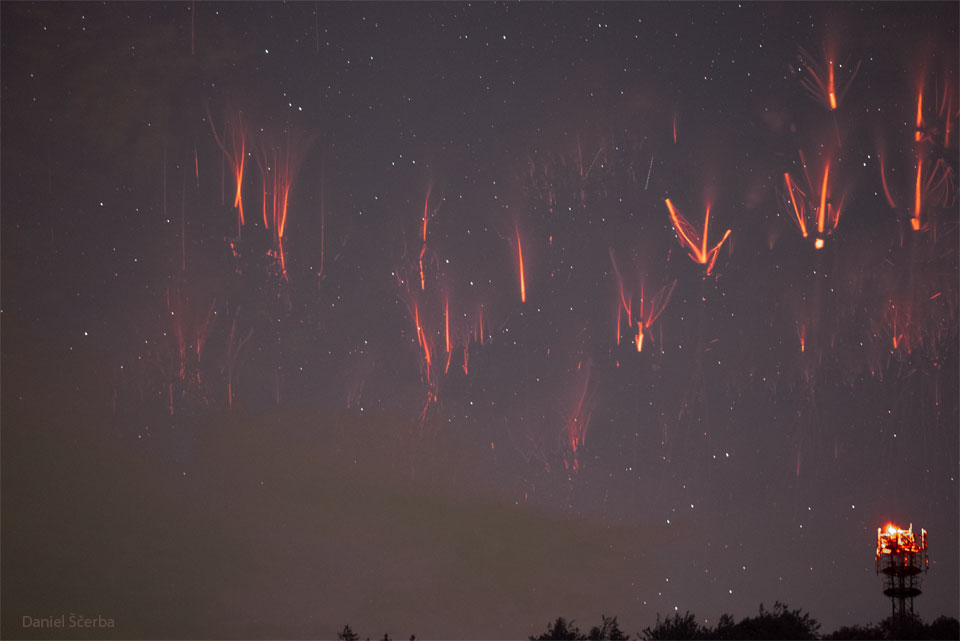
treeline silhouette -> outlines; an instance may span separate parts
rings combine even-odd
[[[930,623],[925,623],[918,617],[890,617],[875,624],[844,626],[829,634],[820,635],[820,623],[808,613],[798,609],[790,609],[786,604],[776,601],[772,610],[768,610],[761,604],[757,615],[736,621],[732,615],[723,614],[713,627],[698,622],[696,616],[688,611],[683,614],[675,613],[662,619],[658,613],[655,626],[645,628],[635,636],[641,640],[810,640],[816,639],[833,640],[884,640],[888,639],[907,640],[925,639],[936,640],[960,640],[960,623],[956,618],[941,616]],[[548,625],[546,631],[536,636],[530,635],[528,641],[630,641],[631,636],[622,631],[615,616],[601,615],[601,625],[591,627],[585,635],[573,621],[560,616]],[[359,641],[359,636],[347,624],[336,636],[341,641]],[[393,641],[385,633],[381,641]],[[415,641],[415,635],[410,635],[410,641]]]

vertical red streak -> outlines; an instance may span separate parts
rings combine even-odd
[[[417,333],[417,337],[418,343],[422,348],[423,342],[421,330],[419,318],[418,308],[415,303],[414,307],[415,315],[415,326]]]
[[[920,142],[923,136],[922,131],[923,126],[922,111],[922,88],[918,94],[917,110],[916,119],[915,141]]]
[[[525,302],[525,281],[524,266],[521,241],[518,228],[516,228],[517,242],[519,264],[520,276],[521,302]]]
[[[425,278],[423,265],[423,261],[426,250],[427,232],[429,216],[428,213],[428,207],[429,199],[432,187],[428,186],[424,207],[423,217],[422,240],[422,245],[419,257],[419,265],[421,285],[421,291],[425,290]]]
[[[280,260],[281,272],[284,278],[287,278],[287,274],[285,266],[285,252],[283,247],[282,238],[278,239],[277,252],[279,256]]]
[[[267,201],[268,191],[266,181],[264,181],[262,192],[262,212],[265,229],[270,229],[268,214],[268,210]]]
[[[429,383],[430,379],[431,356],[430,352],[429,345],[420,323],[418,307],[415,304],[415,321],[417,332],[418,341],[424,353],[424,359],[426,367],[426,378]]]
[[[911,221],[912,229],[916,231],[920,229],[920,220],[922,204],[922,182],[921,178],[922,174],[922,158],[918,153],[917,172],[916,177],[914,215]]]
[[[423,266],[423,260],[426,248],[423,244],[419,256],[419,267],[421,286],[422,291],[425,290],[425,278]]]
[[[448,297],[445,301],[445,348],[447,353],[449,354],[451,350],[450,349],[449,324],[449,300]]]
[[[465,341],[463,348],[463,366],[464,376],[469,374],[468,368],[469,352],[469,346]]]
[[[700,254],[701,258],[701,262],[705,262],[707,254],[708,227],[709,223],[709,217],[711,205],[712,204],[708,203],[706,209],[704,224],[704,231],[702,239],[702,246]]]
[[[890,207],[892,208],[896,208],[896,205],[890,193],[886,179],[884,165],[883,156],[878,154],[878,157],[880,161],[880,168],[883,190],[884,188],[884,193]]]
[[[638,321],[638,327],[637,334],[635,340],[636,345],[638,353],[642,351],[643,341],[644,340],[643,323],[640,321]]]
[[[237,188],[235,198],[234,205],[238,210],[238,219],[239,227],[242,227],[245,223],[242,200],[242,189],[245,160],[245,138],[242,132],[240,132],[240,144],[239,153],[235,158],[235,171]],[[236,139],[234,145],[236,150]]]
[[[208,118],[211,130],[226,160],[230,162],[236,179],[236,193],[233,205],[238,209],[238,236],[240,235],[242,227],[245,223],[242,200],[242,188],[246,150],[245,146],[246,138],[242,120],[239,116],[234,123],[230,123],[225,129],[224,137],[226,137],[226,128],[229,128],[231,149],[227,148],[217,132],[212,120],[208,112]],[[221,186],[221,195],[223,198],[223,186]],[[225,165],[222,171],[225,172]]]
[[[801,214],[795,200],[793,186],[793,185],[788,172],[784,174],[785,181],[797,221],[804,238],[808,235],[804,218]]]
[[[828,97],[830,110],[835,110],[837,107],[834,78],[834,63],[831,59],[828,63]]]
[[[194,150],[195,162],[195,167],[196,185],[199,189],[199,170],[198,157],[196,145]]]
[[[430,189],[428,186],[427,194],[425,200],[424,210],[423,215],[423,224],[422,237],[423,243],[426,243],[427,238],[428,216],[428,205],[430,194]]]
[[[678,115],[674,114],[673,121],[673,141],[676,145],[677,141],[677,116]]]
[[[616,344],[620,346],[621,338],[621,307],[622,306],[618,305],[617,310],[617,315],[616,338]]]
[[[801,350],[802,354],[805,350],[805,337],[806,331],[805,324],[801,324],[800,327],[799,335]]]
[[[480,342],[481,346],[484,345],[484,340],[483,319],[483,315],[482,308],[481,306],[479,317]]]
[[[950,134],[950,127],[953,115],[952,108],[952,94],[946,104],[945,133],[943,145],[945,149],[949,146]],[[948,87],[946,91],[950,91]]]
[[[818,211],[817,225],[818,231],[821,235],[824,231],[825,226],[826,204],[826,199],[828,188],[828,181],[830,165],[829,159],[825,166],[824,175],[821,187],[820,204]]]
[[[285,225],[287,218],[289,196],[291,187],[290,183],[287,181],[283,188],[283,195],[281,205],[281,211],[279,223],[278,234],[279,238],[283,238],[285,230]]]

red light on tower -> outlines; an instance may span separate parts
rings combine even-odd
[[[884,594],[891,599],[893,617],[899,618],[913,617],[913,599],[921,594],[921,580],[919,575],[929,570],[929,559],[927,553],[927,531],[921,528],[919,536],[913,531],[912,522],[906,530],[892,523],[887,523],[884,527],[878,528],[875,564],[876,572],[884,574]]]

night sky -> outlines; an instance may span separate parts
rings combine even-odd
[[[957,2],[852,4],[86,3],[2,3],[2,633],[5,638],[57,636],[23,627],[22,618],[78,613],[115,619],[115,630],[66,630],[64,637],[332,637],[347,622],[364,638],[514,638],[542,632],[557,615],[575,619],[583,630],[612,614],[631,635],[664,615],[689,611],[713,625],[723,612],[744,618],[779,599],[820,619],[824,632],[890,615],[874,565],[876,529],[891,521],[929,531],[931,566],[916,606],[923,619],[960,615],[958,445],[958,12]]]

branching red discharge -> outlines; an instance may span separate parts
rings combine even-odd
[[[144,203],[122,189],[101,196],[126,200],[105,205],[113,237],[99,243],[119,284],[146,277],[131,303],[152,302],[147,330],[130,342],[141,365],[123,355],[122,390],[178,429],[207,391],[219,407],[260,411],[282,395],[325,404],[329,388],[349,410],[404,413],[404,422],[451,430],[452,439],[398,452],[455,466],[463,446],[494,450],[497,473],[525,461],[548,472],[562,462],[570,473],[532,499],[546,502],[592,498],[630,500],[661,475],[634,474],[634,466],[714,450],[751,438],[756,416],[777,422],[775,436],[789,441],[775,459],[781,467],[818,471],[820,417],[836,422],[847,393],[868,379],[871,396],[898,378],[907,384],[877,425],[886,447],[904,447],[888,428],[914,410],[939,413],[921,429],[937,429],[958,410],[949,390],[960,316],[956,274],[957,84],[949,64],[946,82],[913,83],[912,67],[873,71],[870,85],[856,85],[856,114],[844,96],[859,72],[828,42],[816,57],[786,55],[773,75],[728,74],[726,92],[761,86],[765,101],[751,118],[712,120],[691,103],[664,104],[659,88],[635,83],[601,118],[551,121],[529,134],[475,121],[461,133],[448,122],[427,133],[415,111],[439,96],[428,73],[421,88],[404,87],[403,114],[366,106],[355,91],[337,94],[352,124],[296,110],[331,92],[326,81],[307,96],[292,86],[275,113],[260,111],[280,99],[273,90],[254,107],[224,112],[219,127],[206,113],[215,142],[167,126],[188,123],[189,114],[154,123],[149,186],[155,192],[155,157],[163,151],[163,201]],[[856,450],[853,439],[876,432],[868,420],[862,434],[845,428],[833,436],[834,456]],[[325,147],[313,156],[293,131],[296,123],[314,127]],[[181,218],[168,210],[170,170],[181,179]],[[697,201],[689,176],[706,176],[720,189]],[[325,262],[325,200],[331,203],[331,261]],[[812,159],[781,166],[799,139]],[[449,118],[488,118],[453,101]],[[201,89],[214,100],[245,99],[231,89]],[[844,214],[843,245],[820,252],[837,229]],[[678,154],[679,112],[684,112],[688,149]],[[526,264],[533,266],[534,299],[526,306]],[[283,65],[287,57],[256,53],[258,64]],[[205,190],[200,192],[198,146],[205,147]],[[191,144],[197,190],[187,190]],[[875,91],[888,72],[896,81],[884,95]],[[214,164],[219,154],[222,166],[218,208]],[[803,240],[789,237],[783,218],[795,224]],[[259,194],[262,215],[244,216]],[[65,227],[50,224],[50,248]],[[737,238],[723,225],[743,218]],[[76,324],[99,312],[91,301]],[[712,204],[722,205],[710,237]],[[559,113],[571,117],[581,104],[576,100]],[[795,79],[777,85],[789,63]],[[883,196],[871,163],[876,150]],[[375,72],[382,62],[364,59],[363,67]],[[669,226],[655,199],[664,198]],[[509,83],[481,83],[492,92]],[[126,216],[138,204],[148,213]],[[190,242],[184,217],[191,210]]]
[[[592,401],[590,397],[590,385],[592,362],[588,360],[585,366],[581,368],[582,362],[578,366],[579,388],[576,392],[576,402],[564,425],[564,432],[566,443],[569,453],[569,459],[565,458],[564,463],[566,468],[575,471],[579,469],[578,452],[584,445],[587,432],[592,412]]]
[[[266,144],[261,145],[255,156],[260,172],[262,196],[262,212],[264,228],[272,231],[272,255],[279,263],[282,275],[287,277],[284,243],[288,219],[290,195],[302,153],[290,139],[284,145],[271,147]]]
[[[227,338],[226,355],[224,361],[224,370],[227,380],[228,409],[232,409],[233,398],[234,394],[233,389],[234,374],[240,353],[253,334],[253,327],[250,327],[246,334],[238,333],[238,321],[236,315],[232,322],[230,330]]]
[[[242,198],[242,191],[244,176],[244,169],[246,154],[246,133],[241,114],[236,119],[227,121],[224,126],[224,138],[228,139],[229,148],[217,132],[212,119],[208,112],[208,120],[213,134],[226,159],[230,163],[236,183],[236,191],[233,205],[238,211],[238,238],[245,223]]]
[[[668,197],[665,202],[679,239],[681,246],[686,246],[689,250],[690,257],[696,262],[706,266],[705,274],[710,274],[715,264],[719,249],[731,234],[731,230],[727,229],[719,242],[713,247],[708,250],[708,240],[710,204],[707,205],[704,223],[704,228],[702,238],[686,219],[674,206]]]
[[[898,305],[891,300],[885,312],[885,319],[890,329],[892,349],[896,351],[902,346],[908,354],[911,352],[910,339],[908,331],[910,327],[910,310],[909,306]]]
[[[859,70],[861,62],[859,60],[842,89],[838,91],[836,87],[835,70],[835,57],[831,52],[833,47],[828,47],[826,71],[822,68],[806,50],[801,47],[800,51],[799,60],[801,67],[806,70],[807,75],[801,77],[801,84],[817,101],[822,103],[830,111],[835,111],[843,96],[851,85]]]
[[[808,234],[806,226],[805,217],[801,209],[797,204],[797,199],[794,193],[794,185],[790,177],[789,173],[784,173],[785,182],[791,205],[795,214],[795,220],[804,238],[807,238]],[[798,187],[796,189],[800,196],[806,196]]]
[[[650,328],[656,321],[663,312],[669,302],[678,281],[674,280],[670,284],[660,288],[654,296],[646,304],[645,302],[643,282],[641,285],[641,293],[639,311],[639,315],[636,320],[637,324],[637,333],[635,341],[638,353],[642,351],[645,330]]]
[[[609,253],[614,274],[616,278],[619,291],[619,303],[617,313],[617,332],[616,339],[619,346],[621,338],[621,312],[625,312],[630,328],[636,321],[637,329],[633,341],[638,353],[642,351],[646,331],[652,326],[663,312],[669,302],[677,282],[676,280],[660,288],[652,298],[646,298],[644,281],[640,281],[639,306],[637,317],[633,319],[632,296],[626,296],[623,278],[616,261],[614,250],[610,248]]]
[[[787,172],[784,177],[789,207],[794,213],[794,220],[804,238],[808,237],[809,225],[815,225],[817,233],[814,243],[815,249],[821,249],[824,245],[824,239],[833,233],[839,222],[844,200],[843,196],[836,205],[831,197],[830,176],[831,162],[829,158],[825,161],[822,178],[818,190],[811,183],[806,161],[801,151],[800,153],[801,163],[810,194],[799,187]],[[814,201],[812,195],[818,192],[818,198]]]

